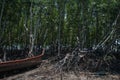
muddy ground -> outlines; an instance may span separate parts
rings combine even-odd
[[[21,73],[16,75],[11,75],[13,76],[6,77],[2,79],[0,79],[1,80],[120,80],[120,75],[118,74],[111,74],[107,73],[106,75],[101,75],[88,72],[80,72],[77,74],[72,71],[66,72],[61,71],[57,70],[56,71],[55,64],[50,63],[48,60],[43,60],[45,61],[42,61],[41,65],[40,65],[36,68],[32,70],[30,70],[26,72]]]

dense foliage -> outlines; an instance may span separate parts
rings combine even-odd
[[[78,44],[78,39],[81,48],[86,48],[95,46],[102,41],[104,41],[105,37],[109,35],[113,29],[116,29],[115,33],[113,33],[110,39],[114,40],[114,42],[120,38],[119,34],[120,30],[120,25],[118,21],[115,25],[115,21],[117,16],[118,16],[120,7],[120,1],[118,0],[0,0],[0,46],[10,46],[19,45],[23,46],[30,45],[43,45],[43,46],[52,44],[53,43],[59,42],[60,44],[67,45],[76,46],[74,45]],[[110,42],[112,41],[108,41],[108,43]],[[30,43],[34,42],[34,44]]]
[[[112,71],[110,70],[120,71],[120,1],[118,0],[0,0],[0,54],[1,52],[0,57],[1,61],[5,61],[12,60],[21,59],[38,55],[42,50],[45,46],[45,54],[46,54],[45,58],[49,56],[55,56],[57,52],[58,54],[56,59],[54,60],[59,62],[57,63],[58,68],[65,68],[65,70],[69,70],[74,68],[76,71],[81,69],[83,70],[87,70],[94,71],[101,70]]]

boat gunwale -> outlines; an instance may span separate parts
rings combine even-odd
[[[45,54],[40,54],[40,55],[27,58],[24,59],[14,60],[4,62],[0,62],[0,66],[4,65],[4,64],[8,65],[6,64],[14,63],[18,63],[30,60],[36,59],[41,57]]]

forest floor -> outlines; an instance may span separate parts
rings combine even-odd
[[[118,74],[112,75],[114,74],[109,74],[109,73],[105,75],[98,75],[93,73],[87,72],[78,72],[80,73],[76,75],[76,73],[72,71],[67,72],[61,71],[55,71],[55,64],[50,63],[48,60],[43,60],[40,66],[39,66],[35,69],[22,73],[15,75],[11,76],[1,79],[0,80],[120,80],[120,75]]]

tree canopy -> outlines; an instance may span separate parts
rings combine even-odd
[[[120,11],[120,1],[118,0],[0,0],[0,34],[1,32],[0,39],[0,46],[5,46],[10,45],[8,46],[19,44],[23,46],[28,45],[30,45],[30,40],[34,41],[34,44],[47,45],[51,44],[52,43],[59,42],[60,44],[67,45],[75,46],[77,43],[79,39],[79,44],[81,48],[86,48],[98,45],[98,43],[99,43],[105,39],[105,37],[109,35],[113,29],[115,29],[115,33],[110,37],[113,39],[115,38],[114,42],[115,41],[120,39],[119,35],[120,31],[119,27],[120,27],[119,21],[118,19],[116,24],[115,21]],[[78,40],[77,41],[77,36],[78,38]]]

